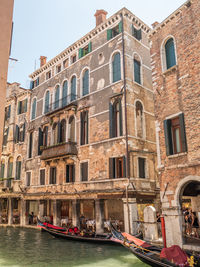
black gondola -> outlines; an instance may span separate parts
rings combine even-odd
[[[128,237],[129,236],[128,240],[123,234],[119,232],[111,225],[111,229],[113,237],[113,241],[120,243],[122,245],[126,248],[132,253],[139,259],[143,262],[151,266],[156,267],[162,266],[165,267],[176,266],[178,265],[164,258],[161,258],[161,253],[162,249],[156,246],[153,246],[149,244],[144,241],[139,239],[132,236],[132,242],[131,240],[131,236],[127,234]],[[190,258],[191,255],[187,254],[188,258],[186,261],[182,266],[190,266],[189,265],[188,259],[192,261],[193,261],[193,265],[190,265],[191,266],[200,266],[200,261],[199,257],[197,257],[191,256],[194,258]],[[138,242],[144,245],[138,245],[136,241],[140,241]]]

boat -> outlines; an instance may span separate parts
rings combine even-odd
[[[110,234],[103,234],[101,235],[93,233],[86,233],[79,231],[77,227],[67,229],[67,228],[60,227],[47,223],[42,222],[38,219],[37,218],[38,226],[38,227],[42,228],[42,230],[55,237],[67,240],[80,241],[89,242],[98,243],[117,244],[111,239],[112,235]]]
[[[200,257],[187,253],[177,246],[173,246],[169,248],[163,248],[163,249],[145,242],[145,241],[130,235],[126,233],[122,233],[118,231],[111,224],[111,231],[113,236],[112,240],[122,245],[126,248],[139,259],[143,262],[151,266],[156,267],[162,266],[163,267],[180,266],[184,267],[185,266],[200,266]]]

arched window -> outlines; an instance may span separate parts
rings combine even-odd
[[[89,92],[89,70],[88,69],[86,70],[85,71],[83,75],[82,82],[82,95],[84,96],[88,94]]]
[[[113,82],[119,81],[121,78],[121,66],[120,53],[116,53],[113,58],[112,63],[112,77]]]
[[[63,84],[62,93],[62,107],[66,106],[68,101],[67,102],[68,88],[68,83],[66,80]]]
[[[139,101],[137,101],[136,104],[136,121],[137,137],[144,138],[144,122],[143,115],[144,117],[143,111],[143,107],[141,102]]]
[[[53,124],[52,133],[53,137],[52,135],[53,139],[52,140],[54,145],[56,145],[58,142],[58,125],[59,124],[55,123]]]
[[[138,83],[139,84],[141,84],[141,62],[139,56],[135,54],[134,57],[133,63],[134,65],[134,81]]]
[[[31,118],[32,120],[36,118],[36,98],[34,98],[32,103],[32,107]]]
[[[69,118],[68,133],[68,141],[71,142],[75,142],[75,120],[74,116],[72,116]]]
[[[60,143],[65,142],[66,142],[66,121],[63,119],[60,124],[60,138],[59,142],[62,142]]]
[[[59,85],[57,85],[55,91],[55,96],[54,109],[55,109],[59,108],[59,104],[60,94],[60,89]]]
[[[71,80],[71,101],[75,100],[76,98],[76,76],[73,76]]]
[[[51,92],[47,91],[45,97],[45,102],[44,113],[48,113],[49,112],[50,98],[50,93]]]
[[[1,169],[0,174],[0,178],[4,178],[5,172],[5,160],[2,160],[1,163]]]
[[[166,64],[166,68],[168,69],[175,65],[176,65],[176,61],[175,52],[174,42],[173,38],[170,38],[170,40],[169,38],[165,44],[165,48]]]
[[[18,157],[16,163],[16,174],[15,178],[16,180],[20,180],[21,178],[21,166],[22,164],[21,157]]]

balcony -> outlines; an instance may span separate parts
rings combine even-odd
[[[74,105],[76,106],[77,95],[73,94],[71,94],[67,96],[54,102],[49,105],[44,104],[46,105],[45,106],[44,113],[47,115],[49,115],[53,113],[69,106],[73,106]]]
[[[65,143],[61,143],[54,145],[46,147],[43,147],[42,150],[41,160],[45,160],[58,158],[63,157],[69,155],[77,155],[77,151],[76,144],[75,142],[67,142]]]

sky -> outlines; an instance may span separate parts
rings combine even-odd
[[[11,58],[17,59],[17,61],[9,60],[8,82],[19,82],[23,88],[29,88],[30,80],[28,76],[36,69],[39,68],[39,60],[40,56],[47,56],[47,61],[54,57],[94,28],[95,28],[95,19],[94,15],[97,9],[105,9],[108,13],[107,18],[111,16],[123,7],[127,8],[149,26],[156,21],[161,22],[183,4],[185,0],[99,0],[15,0],[13,18],[14,25],[13,32]]]

